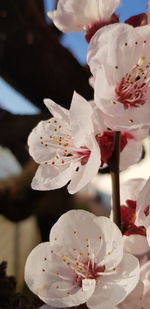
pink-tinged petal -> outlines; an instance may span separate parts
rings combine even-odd
[[[52,190],[60,188],[67,184],[71,178],[72,173],[73,165],[66,166],[59,166],[59,167],[51,165],[40,165],[38,168],[34,177],[31,185],[34,190]]]
[[[100,158],[100,152],[98,144],[95,138],[95,136],[89,136],[89,138],[87,141],[87,145],[90,151],[90,155],[88,160],[86,164],[84,165],[79,166],[79,170],[76,172],[72,174],[72,176],[70,184],[68,186],[68,192],[71,194],[73,194],[80,190],[92,180],[96,175],[99,169],[101,163]]]
[[[69,111],[56,103],[50,99],[46,99],[48,98],[44,99],[44,103],[50,112],[54,117],[62,120],[65,121],[69,122]]]
[[[125,254],[123,259],[121,263],[116,267],[116,272],[114,275],[106,276],[101,276],[101,279],[99,284],[98,284],[94,294],[93,295],[87,302],[87,306],[92,309],[114,309],[116,305],[117,305],[125,299],[130,292],[134,289],[137,284],[139,280],[139,264],[138,259],[131,255],[127,254]]]
[[[65,243],[65,247],[69,249],[63,254],[67,254],[73,258],[75,258],[80,255],[87,258],[88,254],[93,255],[97,258],[98,255],[102,261],[105,255],[105,240],[104,242],[105,237],[103,229],[106,227],[100,225],[100,220],[98,221],[96,216],[89,212],[82,210],[71,210],[60,217],[56,224],[52,228],[50,234],[50,243],[60,244]],[[89,231],[89,226],[91,227]],[[106,220],[107,222],[107,217]]]
[[[137,201],[137,214],[136,223],[139,227],[139,225],[143,225],[147,228],[149,226],[150,222],[150,177],[141,191],[140,192]]]
[[[122,259],[123,255],[123,248],[122,235],[119,229],[116,224],[113,223],[109,218],[103,217],[96,217],[95,219],[95,223],[101,227],[101,229],[105,231],[104,236],[105,241],[106,245],[106,254],[105,254],[103,262],[100,263],[104,264],[107,271],[111,270],[119,264]]]
[[[137,201],[140,191],[141,191],[145,184],[146,180],[141,178],[136,178],[138,179],[131,179],[121,184],[121,190],[120,194],[121,198],[121,205],[126,205],[126,201],[128,200]]]
[[[120,154],[120,169],[123,170],[128,168],[129,166],[138,162],[142,156],[143,147],[141,142],[134,141],[133,138],[132,140],[128,140],[128,142],[124,149],[123,150]],[[134,152],[133,150],[134,148]]]
[[[130,253],[134,255],[142,255],[146,253],[150,250],[146,237],[141,235],[135,235],[125,236],[124,234],[123,238],[124,244],[124,251]]]

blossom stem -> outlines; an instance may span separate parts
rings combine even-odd
[[[113,220],[119,228],[121,231],[121,221],[120,202],[120,187],[119,170],[120,152],[120,133],[118,130],[116,133],[115,131],[114,144],[114,149],[111,157],[109,161],[109,164],[112,182],[112,202],[113,216]]]

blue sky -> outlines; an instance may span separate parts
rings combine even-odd
[[[31,104],[28,100],[16,91],[11,87],[1,78],[0,81],[0,106],[14,113],[25,114],[33,114],[38,113],[38,109]],[[69,48],[81,64],[85,63],[87,47],[87,43],[85,41],[83,37],[83,33],[73,33],[69,34],[62,35],[61,44],[66,47]],[[122,0],[122,3],[120,7],[117,11],[119,15],[122,22],[129,17],[136,14],[141,13],[146,11],[147,0]],[[54,0],[45,0],[45,14],[48,10],[52,10],[54,7]],[[77,0],[75,1],[81,1]],[[48,22],[48,17],[47,20]]]

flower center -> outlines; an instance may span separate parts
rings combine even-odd
[[[147,77],[148,73],[148,69],[150,68],[150,63],[149,63],[143,68],[142,68],[145,61],[145,57],[141,57],[138,62],[135,66],[131,71],[131,72],[126,74],[122,79],[119,85],[118,86],[115,90],[117,98],[118,101],[123,104],[125,109],[127,109],[130,107],[138,107],[144,105],[146,101],[148,86],[149,88],[149,77]]]
[[[63,262],[65,262],[67,266],[69,266],[71,271],[73,274],[73,283],[78,286],[81,287],[82,287],[82,280],[85,279],[95,279],[97,284],[99,281],[100,275],[105,271],[105,267],[104,265],[100,266],[95,263],[89,256],[89,258],[85,258],[84,256],[80,254],[78,258],[74,259],[72,259],[69,257],[65,255],[62,255],[61,257]]]
[[[146,231],[144,227],[142,226],[137,226],[135,225],[136,213],[136,201],[131,200],[127,200],[126,202],[127,206],[123,205],[121,207],[121,227],[123,235],[124,235],[128,236],[137,234],[138,235],[146,236]]]
[[[114,146],[114,139],[115,135],[114,131],[109,131],[107,132],[103,132],[102,134],[98,134],[96,137],[96,139],[99,145],[101,153],[101,167],[102,167],[104,163],[108,163],[108,161],[112,155],[113,150]],[[128,142],[128,139],[133,139],[133,137],[131,134],[122,131],[121,134],[120,151],[120,153],[124,149]]]
[[[48,164],[57,166],[59,165],[70,164],[70,162],[74,160],[76,161],[80,161],[82,165],[86,164],[89,158],[91,152],[86,146],[76,147],[73,142],[73,140],[71,134],[70,127],[59,119],[53,117],[49,120],[47,122],[47,126],[49,126],[49,136],[40,136],[39,141],[42,147],[47,149],[48,152],[48,148],[55,150],[56,155],[50,160],[42,162],[44,163],[42,164],[48,165]]]

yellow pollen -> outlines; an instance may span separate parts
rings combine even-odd
[[[140,57],[138,63],[140,66],[143,64],[146,58],[143,56],[144,57]]]
[[[67,147],[68,145],[68,143],[66,143],[65,142],[64,147]]]

